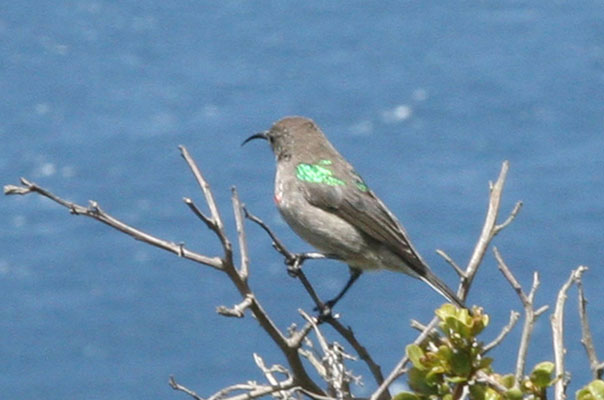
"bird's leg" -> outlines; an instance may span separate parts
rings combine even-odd
[[[362,270],[355,268],[349,266],[350,275],[349,279],[343,289],[332,299],[324,303],[324,304],[321,310],[319,310],[322,317],[331,315],[331,311],[337,302],[341,299],[354,283],[362,274]]]

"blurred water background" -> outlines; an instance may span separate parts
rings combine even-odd
[[[518,219],[494,241],[527,292],[534,272],[539,271],[542,283],[536,305],[550,304],[573,267],[589,265],[585,280],[596,347],[604,359],[603,279],[604,232],[604,3],[597,1],[391,1],[371,2],[131,1],[4,1],[0,6],[0,183],[15,184],[22,175],[75,202],[98,201],[104,210],[144,230],[208,254],[221,254],[217,241],[180,201],[184,195],[204,202],[176,146],[186,144],[211,183],[231,235],[234,231],[229,188],[235,184],[248,207],[271,225],[293,250],[309,250],[281,221],[272,202],[273,157],[264,142],[240,147],[241,140],[292,113],[312,117],[406,226],[416,246],[438,274],[453,286],[455,274],[433,251],[441,247],[462,266],[468,260],[483,223],[490,180],[496,179],[503,159],[512,162],[501,211],[508,213],[518,199],[526,204]],[[262,378],[252,359],[252,351],[261,354],[269,364],[283,362],[276,349],[250,316],[240,321],[216,316],[215,307],[239,302],[234,289],[223,275],[135,241],[87,218],[73,216],[44,198],[29,196],[0,199],[0,385],[3,399],[121,399],[183,398],[167,386],[169,374],[204,396],[230,384]],[[408,327],[409,318],[425,319],[443,300],[421,283],[393,273],[366,274],[339,305],[337,310],[388,372],[416,334]],[[296,281],[288,277],[268,238],[257,227],[247,224],[252,263],[251,284],[281,329],[300,319],[296,308],[313,306]],[[521,309],[520,301],[500,275],[490,252],[475,282],[469,302],[482,305],[492,317],[484,341],[492,339],[507,321],[509,309]],[[570,393],[591,379],[577,326],[575,290],[568,300],[567,361],[574,377]],[[335,293],[347,278],[347,268],[335,262],[309,263],[306,270],[325,298]],[[545,314],[536,327],[528,364],[552,358],[549,314]],[[498,372],[513,372],[519,337],[518,327],[493,355]],[[361,396],[375,388],[361,362],[350,366],[365,377],[366,386],[356,389]]]

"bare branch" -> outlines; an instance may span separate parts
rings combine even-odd
[[[502,395],[506,393],[508,390],[505,386],[500,383],[494,378],[482,370],[480,370],[477,374],[477,380],[485,383],[490,387],[494,389],[497,392]]]
[[[523,205],[523,201],[518,201],[512,211],[508,217],[503,223],[496,225],[495,229],[494,230],[494,235],[496,235],[502,230],[510,224],[516,217],[521,209]]]
[[[185,146],[180,145],[179,147],[182,156],[185,160],[190,168],[204,195],[213,220],[220,231],[224,231],[224,226],[217,206],[212,193],[209,183],[206,181],[194,160],[188,151]]]
[[[556,375],[558,379],[554,386],[555,400],[563,400],[567,398],[565,392],[568,383],[568,379],[565,375],[564,355],[565,353],[563,333],[564,313],[564,307],[569,289],[572,284],[581,278],[582,273],[588,268],[580,265],[577,269],[572,271],[570,277],[564,284],[558,293],[555,310],[551,317],[551,323],[553,336],[554,358]]]
[[[184,196],[183,201],[199,219],[202,220],[209,229],[215,232],[217,231],[217,227],[214,221],[209,217],[204,214],[203,213],[194,203],[192,199]]]
[[[205,197],[211,216],[209,219],[205,216],[200,212],[198,214],[217,235],[222,244],[225,254],[224,258],[229,264],[232,260],[232,245],[225,232],[224,225],[209,184],[205,179],[202,174],[191,155],[189,153],[185,146],[180,145],[179,147],[182,156],[187,163],[200,187]],[[208,223],[204,220],[208,219]],[[214,228],[210,227],[214,224]]]
[[[100,221],[137,239],[160,248],[170,251],[180,256],[212,267],[225,272],[245,300],[242,304],[249,307],[258,322],[280,349],[289,363],[295,384],[308,393],[312,393],[317,396],[323,396],[323,392],[307,373],[304,365],[296,348],[291,348],[288,341],[273,322],[254,296],[246,281],[241,276],[233,265],[231,244],[225,233],[209,187],[185,149],[181,147],[184,156],[205,193],[212,216],[211,218],[206,218],[206,224],[220,237],[225,253],[224,258],[214,257],[208,257],[188,250],[183,244],[177,244],[160,239],[132,227],[118,220],[101,210],[96,202],[92,202],[88,208],[65,200],[23,178],[21,183],[25,186],[19,189],[11,185],[4,190],[9,194],[26,194],[34,192],[42,195],[69,209],[71,213],[78,215],[84,215]],[[266,391],[260,391],[264,395]]]
[[[246,235],[244,224],[244,218],[242,208],[236,188],[232,186],[232,200],[237,232],[238,238],[238,242],[240,253],[240,265],[239,274],[244,281],[247,281],[249,274],[249,259]]]
[[[245,310],[251,306],[253,302],[254,297],[248,294],[242,302],[236,305],[232,308],[228,308],[224,306],[217,307],[217,313],[226,317],[230,317],[243,318]]]
[[[317,259],[334,258],[317,252],[298,254],[290,252],[283,243],[263,220],[253,214],[245,207],[243,207],[245,217],[260,226],[270,237],[273,243],[273,247],[281,254],[285,257],[287,265],[292,265],[298,258],[300,266],[306,259]]]
[[[458,275],[459,277],[464,278],[465,274],[464,270],[460,267],[458,265],[446,252],[440,249],[437,249],[436,252],[439,255],[452,267]]]
[[[524,375],[529,344],[536,320],[548,307],[544,306],[535,312],[534,305],[534,299],[536,291],[539,286],[539,276],[536,271],[533,276],[533,283],[529,295],[525,294],[520,285],[503,259],[497,248],[492,248],[498,264],[499,269],[511,285],[518,295],[524,308],[525,316],[524,323],[518,353],[516,364],[515,379],[517,385],[522,381]]]
[[[214,268],[220,270],[223,268],[222,260],[217,257],[210,257],[188,250],[184,245],[164,240],[135,228],[115,218],[109,214],[104,212],[96,202],[91,201],[89,208],[63,199],[57,196],[51,192],[24,178],[20,179],[24,186],[15,191],[16,186],[11,186],[8,191],[5,189],[6,194],[16,194],[23,195],[31,193],[37,193],[55,202],[68,209],[73,215],[82,215],[97,220],[138,240],[171,252],[179,256]]]
[[[498,215],[505,182],[509,167],[509,161],[504,161],[498,178],[494,185],[491,186],[488,209],[483,228],[476,245],[474,251],[466,268],[465,273],[466,279],[462,281],[458,293],[461,299],[465,300],[470,287],[478,268],[482,261],[489,245],[495,234],[496,223]]]
[[[304,319],[312,325],[320,347],[319,360],[313,357],[312,353],[306,352],[309,360],[315,365],[318,372],[329,386],[329,393],[339,399],[347,398],[350,391],[350,381],[359,379],[354,377],[350,371],[345,368],[344,359],[355,359],[346,353],[343,347],[336,342],[330,343],[319,329],[315,318],[311,317],[302,310],[298,310]]]
[[[282,374],[286,376],[288,381],[292,381],[288,370],[284,367],[280,365],[273,365],[270,369],[265,365],[264,361],[258,354],[254,353],[253,355],[256,365],[260,368],[264,375],[267,380],[271,386],[276,387],[279,385],[279,381],[277,379],[274,374],[278,373]],[[277,393],[273,394],[273,396],[279,397],[284,400],[286,400],[290,398],[287,391],[280,391]]]
[[[372,374],[377,385],[380,385],[384,379],[380,365],[375,362],[367,350],[357,339],[351,327],[346,327],[335,318],[329,318],[326,322],[336,330],[355,350],[360,359],[364,361]],[[386,389],[385,395],[380,399],[390,398],[390,395]]]
[[[422,323],[414,319],[411,319],[410,324],[411,327],[421,332],[425,330],[426,329],[426,325],[422,324]]]
[[[500,344],[507,335],[513,328],[517,322],[520,314],[516,311],[512,310],[510,313],[510,318],[508,324],[504,327],[500,333],[493,341],[488,344],[484,346],[483,351],[485,354],[489,351],[495,347]]]
[[[524,292],[521,286],[516,279],[509,268],[508,268],[501,255],[496,247],[494,247],[493,251],[498,264],[499,269],[511,285],[516,292],[520,299],[523,306],[525,307],[531,304],[528,296]],[[533,286],[535,289],[539,284],[538,275],[534,275]]]
[[[25,195],[31,192],[31,190],[27,185],[25,186],[5,185],[4,188],[4,194],[7,195]],[[25,185],[26,179],[24,183],[25,178],[21,178],[21,182]]]
[[[603,370],[602,369],[602,365],[598,360],[589,325],[587,314],[587,300],[584,294],[584,290],[581,277],[577,277],[576,282],[578,288],[579,308],[579,312],[582,330],[582,337],[581,341],[587,353],[590,364],[590,368],[592,373],[593,379],[601,379]]]
[[[311,323],[307,322],[302,329],[296,330],[295,325],[289,329],[290,336],[289,341],[289,346],[297,349],[301,347],[304,340],[308,335],[311,330],[313,329],[313,325]]]
[[[177,391],[181,391],[192,397],[193,399],[198,400],[204,400],[203,398],[198,395],[193,391],[181,385],[176,382],[173,376],[170,376],[169,380],[169,384],[171,388]]]

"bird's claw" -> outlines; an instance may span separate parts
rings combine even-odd
[[[289,264],[291,263],[287,263],[287,272],[289,276],[295,278],[299,277],[301,270],[301,268],[295,263]]]

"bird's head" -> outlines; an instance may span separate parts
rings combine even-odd
[[[291,158],[293,154],[303,154],[312,152],[315,147],[326,141],[324,135],[315,123],[310,119],[303,117],[294,116],[292,117],[286,117],[274,123],[269,130],[257,133],[246,139],[242,144],[243,145],[254,139],[263,139],[269,142],[277,160],[287,160]]]

